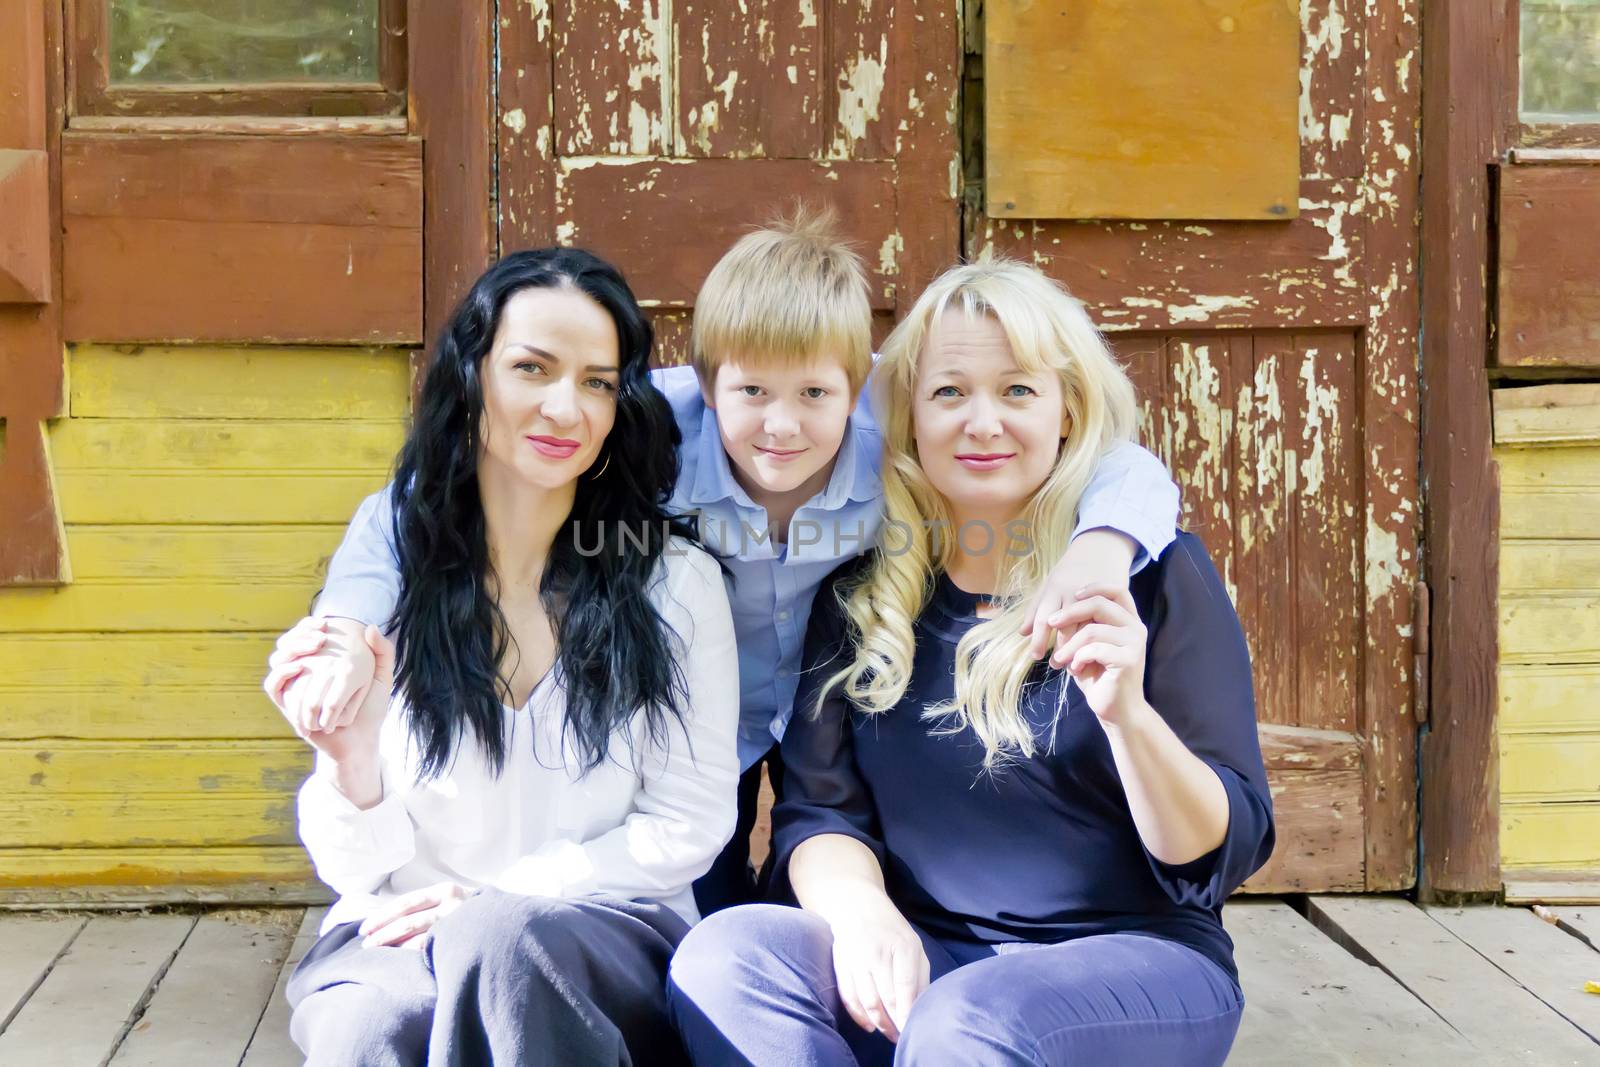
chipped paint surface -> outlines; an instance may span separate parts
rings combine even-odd
[[[1206,323],[1215,313],[1227,309],[1239,309],[1253,307],[1256,302],[1253,296],[1233,296],[1202,294],[1194,294],[1187,304],[1167,304],[1166,309],[1172,323]]]
[[[861,52],[850,58],[845,65],[838,94],[837,129],[831,152],[836,157],[848,157],[853,143],[865,135],[868,125],[879,118],[879,106],[883,91],[888,49],[888,37],[880,37],[876,56]]]
[[[1313,347],[1305,350],[1302,356],[1300,375],[1304,390],[1302,414],[1302,443],[1299,476],[1301,491],[1312,498],[1321,498],[1330,451],[1337,451],[1337,443],[1341,430],[1338,419],[1339,395],[1337,386],[1319,383],[1317,371],[1318,349]],[[1338,507],[1340,502],[1336,500],[1325,500],[1324,506]]]

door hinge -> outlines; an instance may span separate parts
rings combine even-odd
[[[1429,723],[1430,707],[1430,621],[1431,593],[1427,582],[1418,581],[1413,588],[1413,706],[1416,721],[1419,725]]]

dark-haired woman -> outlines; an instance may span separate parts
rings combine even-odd
[[[476,282],[440,340],[392,486],[363,504],[386,520],[402,589],[387,635],[367,628],[379,675],[364,696],[322,720],[292,723],[319,752],[299,798],[300,832],[320,874],[341,896],[288,986],[293,1035],[312,1065],[671,1062],[677,1048],[663,998],[667,960],[696,915],[690,887],[730,837],[735,815],[737,693],[722,677],[736,652],[720,569],[662,509],[676,474],[676,432],[666,403],[647,383],[651,329],[617,271],[584,251],[554,249],[508,255]],[[331,628],[319,641],[350,640]]]

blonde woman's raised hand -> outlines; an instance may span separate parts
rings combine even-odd
[[[364,639],[365,625],[350,619],[306,617],[280,637],[268,662],[269,670],[262,687],[299,735],[308,739],[312,733],[329,731],[351,723],[372,685],[376,666],[369,642]]]
[[[1084,588],[1079,599],[1060,614],[1066,624],[1077,630],[1052,656],[1052,662],[1064,667],[1079,686],[1092,710],[1107,725],[1117,725],[1145,702],[1143,686],[1148,635],[1128,588],[1105,584]]]

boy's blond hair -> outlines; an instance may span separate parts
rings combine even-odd
[[[833,210],[802,207],[743,237],[714,265],[696,299],[692,333],[692,363],[703,385],[709,390],[721,365],[734,360],[744,365],[776,362],[789,367],[822,356],[841,359],[854,393],[861,388],[871,370],[871,312],[866,271],[860,257],[840,236]]]

